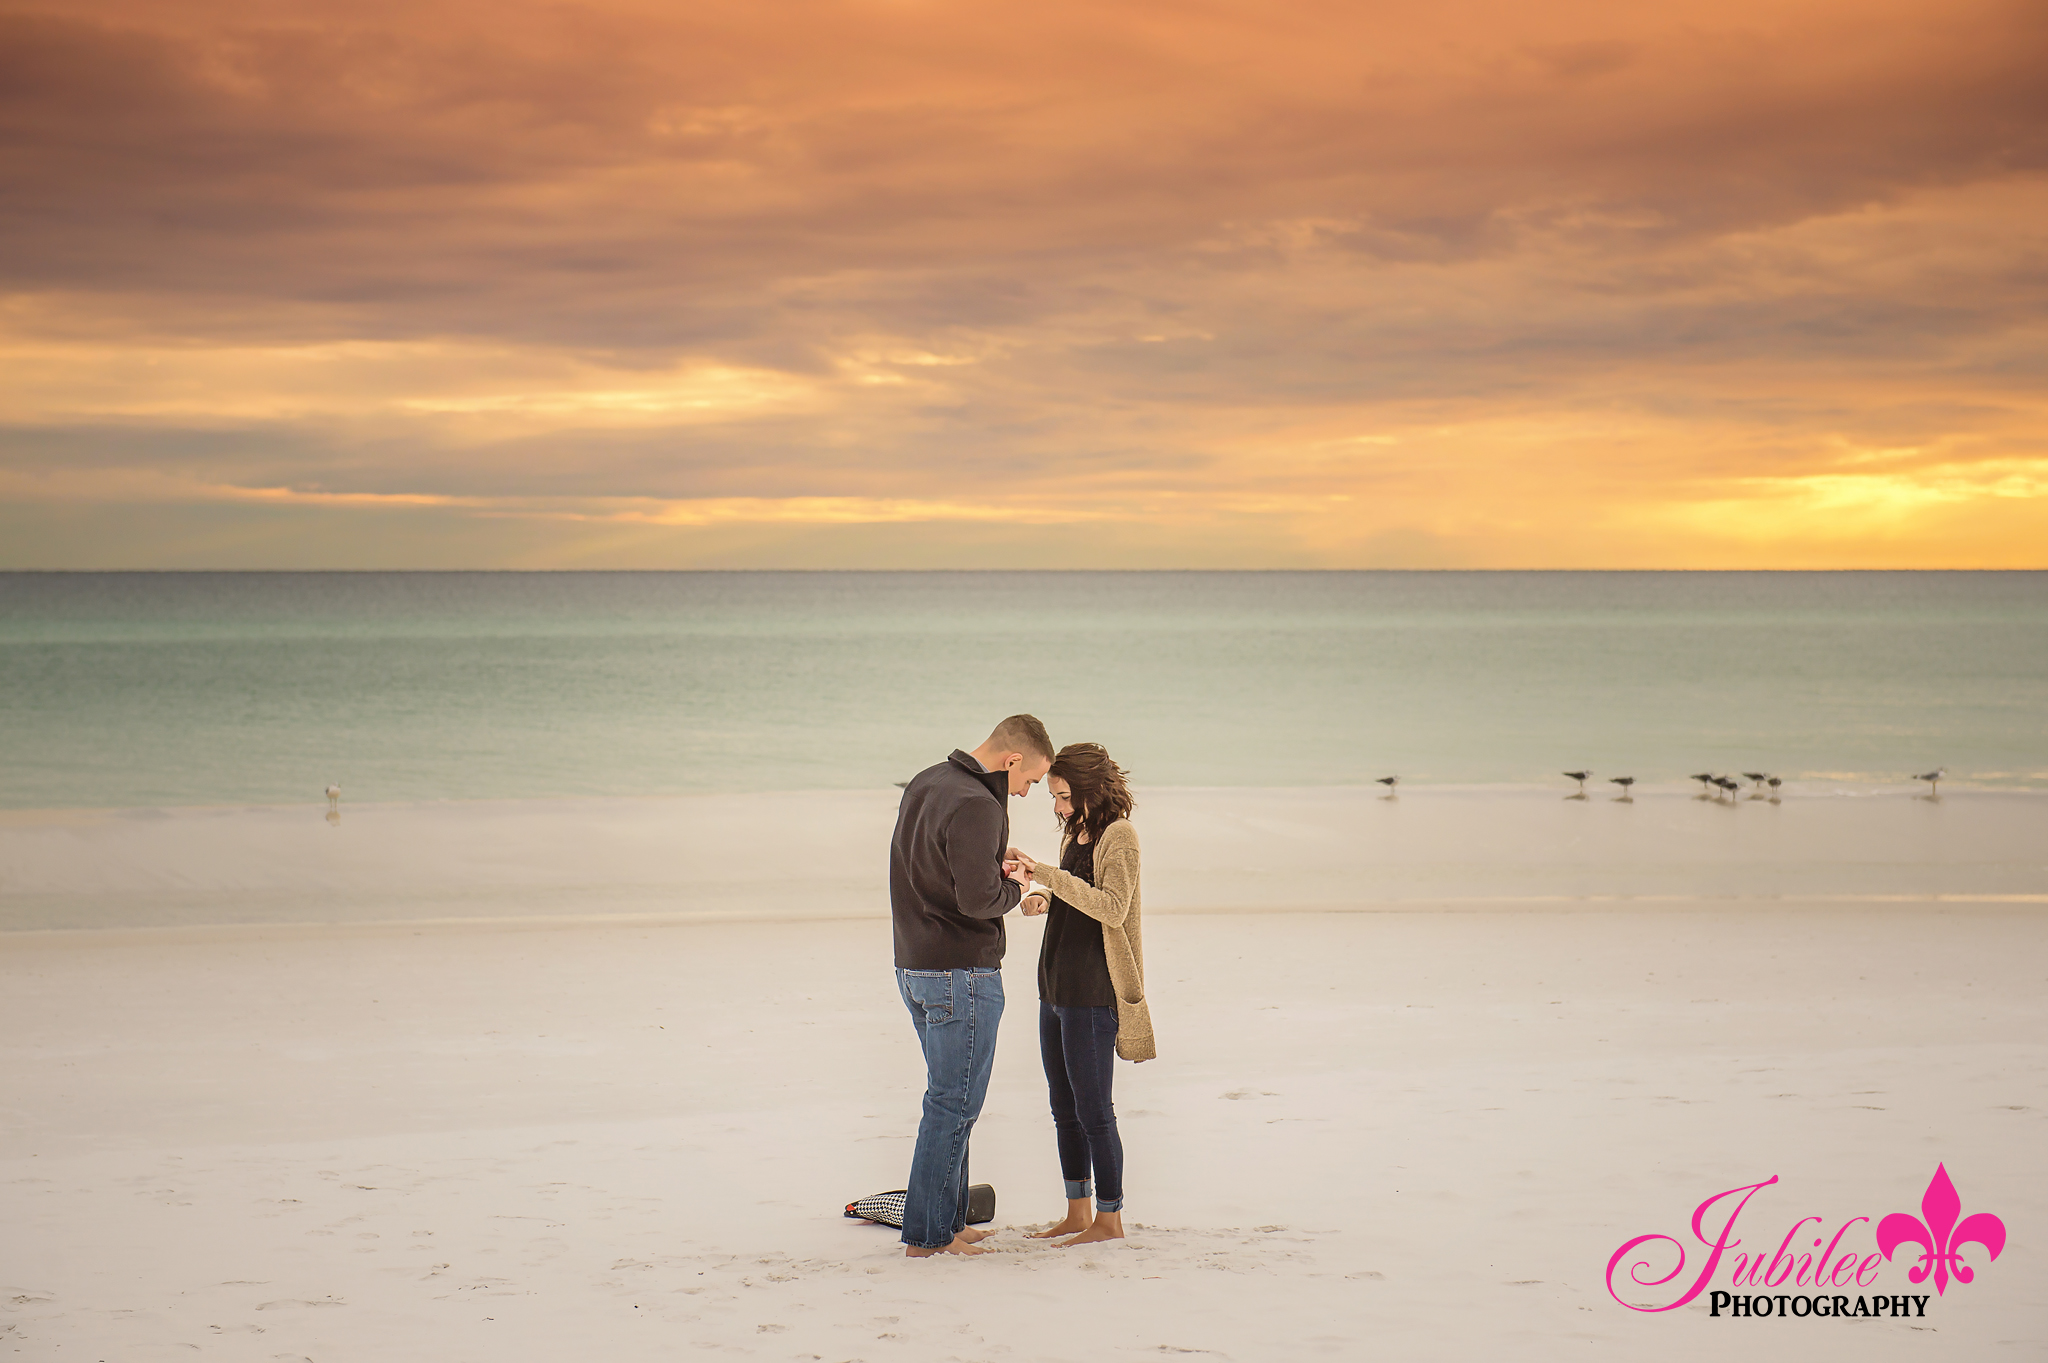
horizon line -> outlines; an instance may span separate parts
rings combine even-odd
[[[324,575],[471,574],[536,575],[789,574],[981,574],[988,575],[1217,574],[1584,574],[1809,575],[1832,574],[1936,573],[2019,574],[2048,572],[2048,565],[2016,567],[1720,567],[1320,567],[1298,566],[1234,567],[1112,567],[1088,568],[1006,567],[672,567],[666,568],[528,567],[222,567],[0,568],[0,576],[194,575]]]

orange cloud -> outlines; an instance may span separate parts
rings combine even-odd
[[[0,12],[0,566],[376,563],[973,565],[992,552],[1079,565],[2042,566],[2048,535],[2043,243],[2048,211],[2048,14],[2009,3],[1258,5],[852,3],[267,5],[82,1]]]

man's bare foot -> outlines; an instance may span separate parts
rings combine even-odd
[[[939,1254],[981,1255],[990,1252],[979,1248],[963,1237],[957,1236],[949,1245],[933,1248],[906,1246],[905,1257],[928,1257]]]
[[[1085,1231],[1095,1223],[1091,1200],[1086,1198],[1069,1200],[1067,1213],[1061,1221],[1047,1230],[1031,1233],[1029,1238],[1047,1239]]]
[[[1124,1233],[1120,1212],[1114,1213],[1099,1213],[1090,1227],[1074,1237],[1061,1243],[1060,1249],[1078,1245],[1124,1239]]]

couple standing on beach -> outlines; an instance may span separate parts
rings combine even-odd
[[[1142,978],[1138,847],[1124,773],[1099,744],[1074,744],[1056,753],[1042,723],[1028,714],[1004,719],[984,742],[920,773],[905,787],[891,849],[891,895],[897,980],[926,1060],[928,1080],[906,1193],[902,1237],[908,1256],[984,1253],[974,1244],[987,1234],[967,1228],[968,1142],[985,1098],[1004,998],[1001,968],[1008,911],[1048,916],[1038,969],[1041,1044],[1068,1207],[1065,1217],[1038,1238],[1073,1235],[1064,1245],[1122,1238],[1123,1152],[1111,1100],[1115,1056],[1142,1061],[1155,1055]],[[1063,834],[1058,865],[1042,864],[1009,844],[1008,798],[1023,798],[1045,778]]]

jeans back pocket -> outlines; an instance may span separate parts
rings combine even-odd
[[[926,1023],[943,1023],[951,1020],[953,1015],[953,971],[919,971],[905,970],[902,977],[904,993],[908,1001],[922,1010]]]

